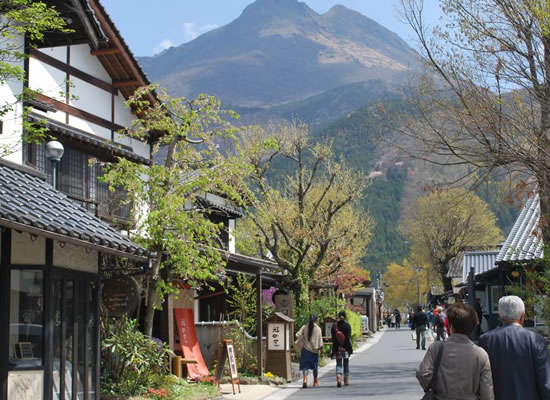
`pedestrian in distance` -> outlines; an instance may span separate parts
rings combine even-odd
[[[390,316],[390,321],[391,327],[395,327],[396,321],[396,317],[395,313],[392,313]]]
[[[400,323],[402,318],[401,315],[400,311],[397,308],[394,313],[395,315],[395,327],[396,329],[400,329]]]
[[[481,304],[481,300],[478,296],[474,305],[474,308],[476,312],[479,321],[477,326],[474,330],[472,334],[472,340],[477,341],[481,335],[482,333],[481,325],[483,316],[483,313]]]
[[[344,385],[349,385],[349,358],[353,352],[351,341],[351,327],[346,320],[347,316],[345,311],[340,311],[338,315],[338,320],[332,327],[331,333],[332,339],[332,355],[330,355],[336,359],[336,373],[337,387],[342,387],[342,372],[344,376]]]
[[[422,345],[422,349],[425,350],[426,348],[426,341],[425,334],[427,327],[428,322],[426,314],[422,309],[423,308],[419,305],[413,317],[412,329],[415,329],[416,333],[416,349],[420,349],[420,344]]]
[[[523,328],[525,317],[525,306],[522,300],[516,296],[504,296],[498,301],[498,313],[503,326],[482,335],[477,344],[485,349],[489,355],[492,371],[494,392],[496,400],[550,400],[550,371],[547,344],[542,336]]]
[[[467,304],[459,303],[450,306],[447,313],[451,335],[447,342],[439,342],[429,347],[423,360],[416,371],[416,376],[424,391],[433,390],[433,400],[463,399],[468,400],[494,400],[493,383],[491,372],[491,366],[488,354],[481,348],[477,346],[469,339],[473,330],[478,324],[477,316],[473,307]],[[515,397],[516,400],[523,400],[525,397]]]
[[[303,345],[300,357],[300,369],[303,374],[303,388],[307,388],[308,380],[308,371],[312,369],[314,381],[313,386],[316,387],[320,386],[318,378],[318,364],[320,351],[322,350],[323,344],[322,332],[320,327],[316,324],[317,316],[311,313],[308,324],[303,325],[297,333],[296,332],[297,341],[301,340]]]
[[[439,341],[445,341],[445,322],[446,316],[443,311],[442,307],[437,307],[435,311],[434,312],[434,325],[436,333],[436,340]]]
[[[428,321],[428,328],[430,329],[434,329],[434,313],[432,308],[430,308],[426,313]]]

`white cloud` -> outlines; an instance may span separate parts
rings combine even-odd
[[[208,24],[201,26],[197,26],[197,24],[193,22],[186,22],[183,24],[184,42],[190,41],[194,39],[202,34],[207,32],[218,27],[218,24]]]
[[[157,54],[171,47],[175,46],[175,44],[169,39],[163,39],[154,49],[154,54]]]

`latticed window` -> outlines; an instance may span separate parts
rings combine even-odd
[[[59,166],[58,176],[59,190],[72,199],[79,202],[91,212],[104,219],[125,224],[129,221],[131,208],[130,204],[125,204],[126,194],[122,187],[113,192],[109,191],[107,184],[100,182],[98,178],[104,173],[104,163],[76,148],[64,145],[65,150]],[[49,183],[53,182],[51,163],[46,159],[45,144],[25,144],[24,154],[25,158],[25,163],[32,166],[46,175]]]

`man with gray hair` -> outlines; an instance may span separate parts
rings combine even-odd
[[[550,370],[547,345],[545,340],[542,336],[523,328],[525,316],[525,307],[523,301],[518,296],[506,296],[499,299],[498,309],[499,317],[503,326],[482,335],[478,343],[489,355],[492,373],[495,400],[550,400]]]

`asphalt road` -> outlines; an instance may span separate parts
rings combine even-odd
[[[334,361],[320,371],[320,377],[321,387],[301,389],[301,382],[297,382],[269,397],[268,400],[330,399],[334,398],[339,400],[348,399],[405,400],[422,398],[423,392],[415,377],[415,370],[425,354],[423,350],[416,350],[416,345],[411,338],[411,331],[406,328],[400,330],[388,329],[384,331],[382,335],[375,338],[366,350],[354,355],[350,362],[350,385],[337,388],[336,383]],[[310,372],[309,382],[311,386],[312,380]]]

